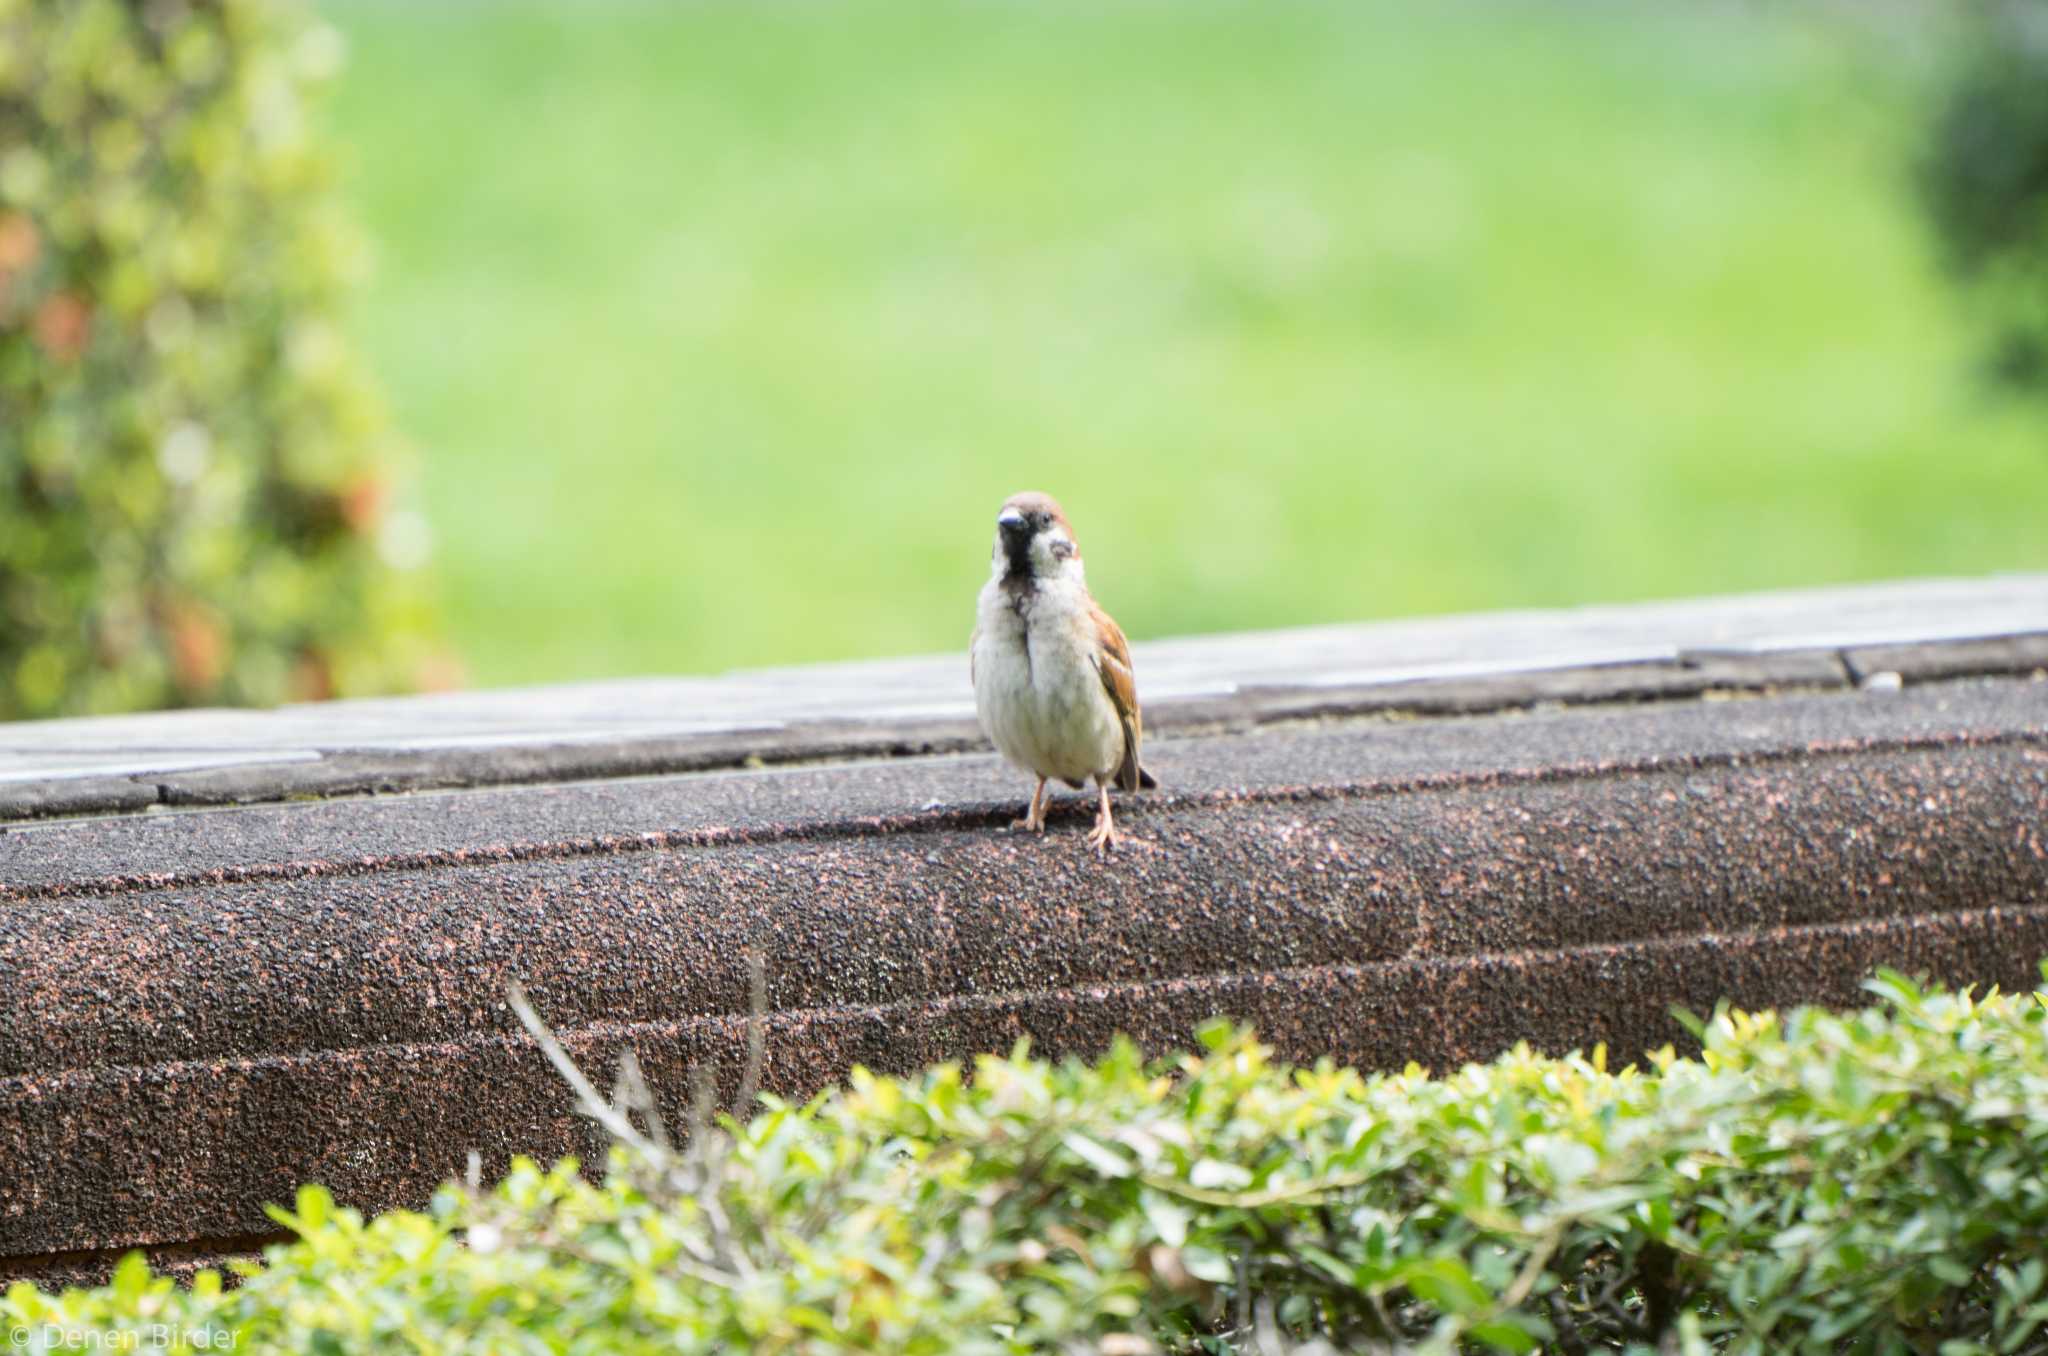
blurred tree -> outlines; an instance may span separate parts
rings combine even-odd
[[[431,656],[417,576],[427,539],[418,515],[392,511],[392,450],[383,414],[337,327],[337,306],[361,251],[336,214],[307,96],[340,62],[340,40],[291,0],[0,0],[0,718],[203,703],[255,703],[411,686]]]
[[[2036,0],[1982,0],[1969,10],[1956,69],[1938,106],[1918,171],[1921,187],[1949,262],[1986,314],[1993,331],[1992,367],[2002,381],[2048,393],[2048,5]]]

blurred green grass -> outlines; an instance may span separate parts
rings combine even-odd
[[[1135,637],[1469,609],[1617,600],[1922,574],[2048,567],[2048,452],[2037,412],[1999,405],[1972,384],[1970,334],[1935,269],[1904,178],[1924,74],[1896,55],[1916,45],[1796,6],[993,3],[790,5],[339,1],[326,7],[352,52],[333,115],[349,148],[348,189],[378,244],[379,270],[356,318],[403,427],[418,446],[454,638],[483,684],[961,648],[999,501],[1027,486],[1062,497],[1086,547],[1094,590]]]

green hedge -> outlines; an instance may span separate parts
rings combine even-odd
[[[1546,1059],[1522,1049],[1447,1077],[1279,1067],[1247,1033],[1212,1026],[1198,1054],[1150,1065],[1124,1044],[1093,1065],[995,1057],[901,1081],[855,1072],[850,1088],[702,1133],[680,1154],[627,1125],[607,1184],[522,1163],[491,1192],[448,1187],[427,1213],[394,1212],[367,1223],[311,1187],[282,1219],[300,1235],[228,1293],[211,1275],[184,1291],[130,1259],[110,1287],[53,1298],[17,1284],[0,1309],[9,1326],[52,1337],[159,1325],[264,1351],[787,1352],[1504,1351],[2006,1353],[2048,1349],[2048,1025],[2048,996],[1945,995],[1888,974],[1873,983],[1886,1005],[1850,1015],[1718,1013],[1696,1061],[1657,1052],[1646,1069],[1609,1070],[1603,1055]]]
[[[361,252],[337,216],[308,95],[339,59],[339,39],[290,0],[0,0],[0,718],[210,702],[256,702],[408,686],[426,660],[426,618],[403,574],[425,551],[418,515],[391,512],[390,444],[379,410],[337,325],[339,301]]]

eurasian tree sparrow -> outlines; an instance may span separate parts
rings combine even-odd
[[[976,628],[970,641],[970,671],[980,723],[1000,753],[1038,778],[1027,816],[1011,828],[1043,832],[1049,778],[1058,778],[1079,790],[1091,776],[1097,784],[1098,813],[1089,844],[1105,854],[1118,837],[1111,815],[1109,785],[1131,792],[1158,785],[1140,763],[1141,719],[1128,643],[1116,623],[1094,602],[1086,586],[1081,555],[1070,526],[1058,504],[1044,493],[1024,492],[1012,496],[999,512],[990,579],[979,594]]]

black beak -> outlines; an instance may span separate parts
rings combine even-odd
[[[1032,533],[1028,519],[1014,510],[1006,510],[997,520],[1000,541],[1008,562],[1009,572],[1018,576],[1030,573],[1029,548]]]

